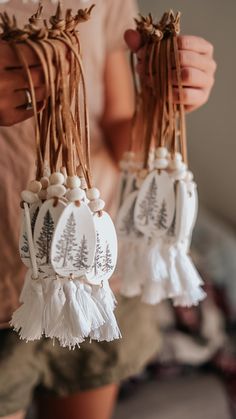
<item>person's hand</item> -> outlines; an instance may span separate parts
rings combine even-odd
[[[17,123],[32,117],[33,115],[33,110],[26,110],[27,100],[26,89],[29,89],[29,86],[26,74],[23,70],[20,62],[11,46],[6,42],[0,40],[0,126],[10,126]],[[46,96],[43,71],[36,55],[31,48],[23,44],[19,46],[24,54],[30,69],[34,86],[37,105],[38,110],[42,108]]]
[[[181,75],[184,89],[184,93],[183,97],[185,108],[188,111],[195,110],[207,102],[214,83],[214,77],[216,69],[216,63],[213,57],[213,46],[209,42],[202,38],[194,36],[183,35],[178,37],[178,41],[180,52]],[[143,64],[143,58],[145,53],[145,49],[141,44],[141,36],[137,31],[131,30],[125,31],[125,40],[128,46],[132,51],[137,53],[138,61],[137,70],[141,75]],[[177,104],[179,101],[179,93],[177,87],[174,90],[174,99]],[[176,72],[173,67],[173,80],[176,81]]]

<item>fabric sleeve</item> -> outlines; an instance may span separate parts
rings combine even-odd
[[[107,10],[105,28],[106,32],[107,46],[107,52],[113,51],[121,48],[125,48],[126,46],[124,39],[124,33],[127,29],[135,27],[134,20],[138,13],[138,8],[136,0],[107,0]]]

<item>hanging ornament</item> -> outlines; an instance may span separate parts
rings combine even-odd
[[[78,11],[74,16],[69,9],[64,15],[59,2],[55,15],[47,21],[41,19],[42,4],[23,28],[19,28],[15,17],[11,18],[5,13],[1,15],[2,23],[2,32],[0,38],[10,44],[18,58],[26,75],[32,100],[35,124],[36,162],[36,177],[21,194],[23,213],[19,245],[22,261],[28,268],[25,282],[20,299],[21,305],[13,315],[11,323],[22,339],[29,340],[39,339],[43,335],[52,338],[57,338],[62,346],[74,348],[86,339],[107,340],[119,339],[120,334],[114,314],[115,302],[108,281],[115,269],[117,257],[117,242],[116,233],[110,217],[104,210],[105,204],[93,182],[91,168],[89,123],[84,72],[82,62],[79,35],[76,27],[89,19],[93,7]],[[35,52],[41,64],[45,80],[46,97],[43,109],[38,114],[36,105],[35,94],[31,73],[19,43],[25,43]],[[63,50],[65,46],[68,51],[70,69],[69,74]],[[58,70],[55,74],[54,64]]]
[[[189,255],[190,242],[197,214],[197,188],[192,175],[188,170],[185,119],[183,100],[183,93],[177,36],[180,31],[180,13],[165,12],[159,22],[155,22],[150,14],[145,18],[141,16],[136,22],[146,54],[143,60],[143,70],[138,77],[135,71],[135,56],[131,53],[131,60],[136,98],[136,110],[133,118],[132,133],[129,148],[122,159],[121,190],[117,220],[117,228],[120,240],[120,253],[119,270],[123,279],[122,293],[126,296],[140,295],[144,303],[155,304],[170,297],[176,305],[189,306],[198,304],[206,295],[201,287],[202,281]],[[180,100],[180,104],[174,104],[173,66],[176,70]],[[128,186],[131,173],[135,183],[135,192]],[[132,155],[132,165],[129,159]],[[125,257],[128,251],[129,257]],[[138,261],[134,255],[138,255]]]

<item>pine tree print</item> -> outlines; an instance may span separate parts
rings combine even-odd
[[[76,223],[75,219],[74,214],[72,211],[68,219],[60,239],[56,245],[56,250],[57,248],[55,259],[54,257],[54,262],[58,262],[58,263],[62,261],[62,266],[60,266],[64,268],[69,264],[67,263],[73,260],[73,253],[77,245],[75,236],[76,234]]]
[[[36,242],[37,246],[38,244],[38,249],[37,258],[41,259],[42,263],[40,264],[46,264],[46,265],[50,263],[50,252],[52,240],[54,229],[54,223],[53,219],[49,210],[48,209],[44,217],[43,226],[38,239]]]
[[[20,257],[29,258],[29,248],[27,235],[25,232],[23,235],[23,240],[24,240],[23,244],[21,248],[21,251],[25,254],[20,255],[22,256]]]
[[[88,250],[87,241],[85,235],[83,235],[78,251],[76,254],[75,259],[74,257],[75,263],[72,265],[75,267],[79,269],[79,270],[83,269],[87,269],[90,267],[87,265],[88,259]]]
[[[140,212],[138,217],[142,222],[143,220],[143,225],[148,225],[149,221],[154,221],[156,212],[158,207],[157,200],[157,186],[156,179],[154,176],[144,199],[141,203],[140,206]]]
[[[167,201],[163,200],[161,206],[158,216],[157,222],[156,226],[157,224],[158,229],[164,230],[167,229],[167,209],[166,202]]]
[[[171,225],[167,232],[167,234],[169,237],[173,237],[175,236],[176,222],[176,211],[175,211],[173,220]]]
[[[93,264],[94,272],[95,276],[97,276],[100,269],[101,270],[102,268],[102,264],[103,252],[101,244],[100,237],[98,232],[96,232],[96,248],[94,260],[94,266]]]
[[[38,206],[32,216],[31,223],[32,236],[34,233],[34,232],[36,221],[39,211],[39,206]]]
[[[132,205],[129,210],[125,216],[122,221],[121,231],[127,234],[128,235],[133,231],[134,227],[134,217],[135,199]]]
[[[106,246],[105,255],[103,259],[102,270],[105,273],[107,273],[111,271],[114,267],[114,265],[112,263],[112,255],[111,253],[109,244],[107,242]]]

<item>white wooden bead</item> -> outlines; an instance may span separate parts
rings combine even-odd
[[[44,177],[46,176],[42,177],[40,181],[43,189],[47,189],[47,188],[49,185],[49,181],[48,177]]]
[[[37,194],[38,193],[39,193],[42,188],[42,186],[41,182],[34,180],[32,181],[30,181],[28,186],[28,190],[32,192]]]
[[[81,184],[81,188],[83,189],[87,189],[87,183],[84,177],[80,177]]]
[[[65,180],[64,176],[63,174],[59,172],[57,172],[53,173],[50,177],[50,185],[63,185]]]
[[[166,158],[168,154],[168,151],[166,147],[159,147],[156,149],[156,153],[155,153],[157,158],[162,159]]]
[[[188,182],[192,182],[192,181],[194,177],[192,172],[191,171],[187,171],[186,173],[185,180]]]
[[[95,199],[97,200],[90,201],[88,205],[91,211],[94,212],[102,211],[103,210],[105,206],[105,202],[101,199]]]
[[[160,158],[156,159],[155,158],[154,164],[154,168],[157,169],[163,169],[167,168],[169,163],[167,159],[164,158],[160,159],[162,158],[158,159]]]
[[[37,194],[33,193],[34,192],[27,190],[25,190],[21,192],[21,197],[23,201],[29,204],[32,204],[38,202],[39,199]]]
[[[66,184],[69,189],[80,188],[81,184],[81,181],[79,177],[77,176],[68,176],[66,182]]]
[[[65,195],[68,200],[69,201],[71,202],[80,201],[85,198],[85,191],[80,188],[74,188],[76,189],[71,189],[66,192],[66,195]]]
[[[97,188],[93,187],[93,188],[87,190],[86,193],[88,199],[91,200],[99,199],[100,197],[100,192]]]
[[[38,196],[42,201],[47,199],[47,189],[41,189],[41,190],[38,194]]]
[[[64,196],[66,192],[66,188],[61,184],[58,184],[54,185],[50,185],[47,189],[47,199],[54,198],[52,197],[56,197],[60,198]]]
[[[180,170],[182,167],[182,162],[178,160],[173,160],[172,158],[169,162],[169,165],[170,169],[175,170]]]
[[[173,160],[176,161],[182,162],[183,159],[181,153],[177,152],[176,152],[173,157]]]

